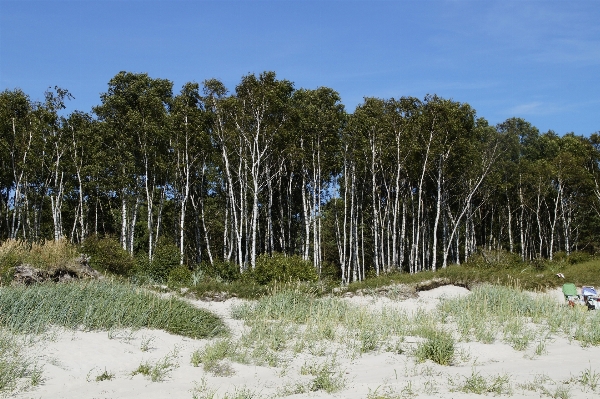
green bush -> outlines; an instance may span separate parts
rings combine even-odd
[[[192,274],[188,267],[184,265],[179,265],[179,266],[172,268],[169,273],[167,280],[168,287],[176,287],[189,286],[192,281]]]
[[[251,273],[252,277],[260,284],[267,284],[272,282],[305,281],[318,281],[318,276],[311,262],[304,260],[299,256],[295,255],[291,256],[286,256],[280,253],[273,253],[272,257],[267,254],[260,255],[257,259],[256,266]]]
[[[112,237],[99,238],[96,234],[87,238],[81,245],[81,250],[90,257],[89,264],[92,268],[101,272],[107,272],[118,275],[124,276],[128,276],[132,274],[135,264],[134,260],[127,251],[123,249],[117,239]]]
[[[562,262],[566,261],[567,257],[566,252],[562,251],[558,251],[553,254],[553,261],[556,262]]]
[[[583,263],[588,261],[592,259],[592,256],[585,252],[578,251],[571,253],[567,258],[567,262],[572,265],[574,264]]]
[[[171,270],[178,266],[180,263],[180,256],[178,247],[171,243],[162,240],[157,244],[151,262],[146,254],[137,255],[136,264],[137,273],[144,277],[148,278],[155,282],[160,283],[167,282]]]
[[[202,262],[196,267],[207,275],[207,276],[224,281],[230,282],[239,280],[241,276],[240,269],[239,265],[233,262],[218,260],[214,259],[212,266],[209,262]]]
[[[522,264],[521,257],[516,253],[512,253],[502,250],[501,251],[493,250],[480,249],[477,253],[470,256],[465,265],[466,267],[477,268],[495,268],[493,269],[502,268],[510,268],[517,267]]]
[[[321,266],[321,276],[320,274],[321,279],[325,279],[330,280],[337,281],[341,280],[341,268],[337,265],[331,262],[324,261]]]

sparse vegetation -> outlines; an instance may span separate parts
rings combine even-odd
[[[114,373],[108,372],[105,368],[104,372],[103,372],[97,376],[96,375],[95,381],[98,382],[107,380],[111,380],[115,377]]]
[[[334,358],[333,360],[324,362],[320,364],[305,364],[300,371],[302,375],[310,375],[314,378],[306,385],[306,391],[324,391],[328,393],[333,393],[339,391],[343,386],[345,382],[343,376],[343,372],[338,367]]]
[[[194,351],[192,355],[191,362],[194,367],[198,367],[201,363],[204,370],[218,376],[229,376],[233,374],[233,369],[224,360],[235,356],[236,347],[230,339],[221,339],[209,344],[202,349]]]
[[[482,264],[484,257],[475,257],[471,265],[451,267],[438,273],[386,275],[334,291],[327,284],[311,281],[301,282],[274,278],[267,284],[259,284],[252,274],[235,274],[226,263],[220,273],[212,274],[199,266],[192,270],[173,264],[175,251],[171,248],[163,260],[159,252],[155,266],[166,261],[168,287],[129,283],[106,268],[104,280],[89,280],[58,284],[49,282],[24,286],[2,286],[0,298],[0,324],[8,335],[42,333],[54,325],[79,330],[107,330],[110,337],[130,342],[137,328],[150,327],[194,338],[220,337],[190,354],[189,362],[216,377],[232,376],[235,362],[281,368],[281,374],[299,372],[304,380],[287,385],[281,393],[335,392],[343,388],[345,381],[343,372],[334,360],[339,357],[355,358],[374,352],[409,355],[421,371],[413,375],[433,375],[435,367],[471,362],[471,356],[462,343],[473,341],[492,343],[500,339],[531,359],[546,353],[549,339],[556,334],[563,334],[578,341],[583,346],[600,345],[600,333],[588,326],[600,323],[600,312],[589,312],[582,308],[567,308],[539,294],[533,295],[520,287],[523,282],[527,283],[527,271],[521,274],[526,278],[503,280],[507,285],[473,284],[469,296],[445,300],[433,311],[418,310],[411,313],[385,306],[376,310],[352,305],[338,296],[350,291],[360,295],[379,295],[394,300],[413,297],[419,289],[427,289],[458,280],[456,276],[479,272],[479,281],[491,280],[521,263],[511,258],[497,272]],[[368,398],[410,398],[422,393],[437,393],[447,388],[469,393],[502,395],[509,394],[513,388],[508,375],[485,376],[474,368],[472,374],[446,386],[432,379],[418,385],[409,381],[392,389],[370,391]],[[236,294],[229,288],[246,289],[247,296],[258,298],[232,307],[232,317],[243,322],[246,328],[234,339],[226,336],[227,329],[218,318],[191,306],[169,289],[187,287],[194,294],[215,292],[225,297]],[[515,385],[554,398],[566,398],[574,388],[597,392],[599,376],[591,367],[566,383],[536,382]],[[42,370],[24,357],[15,356],[16,366],[11,373],[16,376],[0,390],[7,392],[23,386],[40,384]],[[141,374],[153,381],[163,381],[178,364],[174,354],[163,358],[141,362],[131,375]],[[14,241],[0,252],[9,265],[25,258],[47,259],[52,256],[30,255],[30,249]],[[220,394],[220,398],[245,398],[258,397],[256,392],[244,387]],[[62,243],[51,248],[63,262],[75,254]],[[105,369],[90,376],[91,380],[102,381],[113,379],[115,374]],[[152,349],[154,336],[143,336],[138,348],[144,353]],[[216,398],[216,390],[192,391],[195,398]],[[290,365],[297,354],[307,357],[304,366],[299,370]],[[402,281],[404,285],[381,287],[379,283],[395,283]],[[588,267],[583,263],[571,264],[565,262],[564,267]],[[132,280],[140,282],[135,276],[141,269],[132,268]],[[540,271],[554,266],[537,265],[535,271]]]
[[[27,389],[31,387],[39,385],[43,380],[41,367],[32,360],[26,352],[27,343],[23,341],[27,338],[16,336],[0,327],[0,394],[5,393],[9,394],[14,391]]]
[[[512,392],[512,386],[510,382],[510,377],[506,374],[494,376],[486,377],[476,370],[472,370],[471,375],[465,377],[464,380],[457,385],[454,390],[468,393],[472,393],[480,395],[488,394],[501,395],[510,395]]]
[[[147,377],[153,382],[159,382],[165,380],[173,369],[178,367],[178,363],[176,361],[176,353],[174,352],[162,358],[153,363],[149,362],[149,361],[141,363],[136,370],[131,373],[132,377],[138,374],[141,374]]]

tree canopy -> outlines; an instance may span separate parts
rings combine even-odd
[[[525,119],[511,118],[493,127],[468,104],[432,95],[422,98],[367,98],[349,114],[336,91],[330,88],[299,89],[273,72],[245,75],[231,93],[218,79],[187,83],[174,95],[172,82],[141,73],[121,72],[114,77],[91,112],[66,112],[71,94],[58,86],[47,91],[40,103],[18,89],[0,92],[0,240],[19,239],[34,242],[65,239],[81,244],[89,235],[116,236],[125,251],[152,256],[160,239],[178,246],[181,264],[233,262],[242,270],[255,267],[258,255],[298,255],[312,262],[317,272],[335,273],[344,282],[362,280],[366,275],[394,271],[419,272],[466,261],[480,248],[516,252],[525,260],[551,258],[558,252],[597,251],[600,222],[600,132],[586,137],[569,133],[561,136],[552,131],[541,133]]]

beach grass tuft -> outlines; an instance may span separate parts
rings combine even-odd
[[[194,338],[202,338],[218,336],[226,333],[226,327],[218,317],[204,310],[196,308],[182,300],[173,297],[165,298],[130,284],[106,280],[99,281],[89,280],[62,284],[46,283],[33,285],[28,287],[20,286],[2,287],[0,293],[0,325],[17,333],[42,333],[52,326],[58,326],[72,329],[91,330],[106,330],[126,328],[148,328],[161,329],[171,333]]]

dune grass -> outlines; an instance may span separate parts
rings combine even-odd
[[[532,344],[535,338],[560,333],[573,338],[584,346],[593,345],[600,345],[600,332],[589,326],[600,325],[600,312],[588,312],[585,307],[568,307],[545,295],[533,295],[518,288],[490,285],[482,285],[473,289],[470,295],[463,297],[444,301],[439,307],[440,319],[446,322],[454,322],[463,341],[476,341],[491,343],[500,338],[517,350],[525,350]],[[539,355],[543,352],[543,342],[539,342],[535,352]]]
[[[30,243],[18,240],[6,240],[0,244],[0,275],[9,280],[7,273],[13,268],[19,265],[26,264],[30,265],[41,270],[50,271],[58,269],[71,270],[77,270],[77,265],[74,261],[79,255],[76,247],[65,240],[51,241],[43,243]]]
[[[194,338],[212,337],[226,333],[226,328],[219,318],[204,310],[198,309],[178,298],[162,298],[155,294],[128,284],[115,281],[84,281],[60,284],[48,283],[33,285],[29,287],[11,286],[0,288],[0,325],[17,333],[41,333],[53,325],[72,329],[95,330],[105,330],[125,328],[150,328],[161,329],[171,333]]]
[[[15,391],[27,389],[32,386],[36,386],[42,382],[42,369],[26,355],[25,347],[27,346],[26,337],[18,337],[6,330],[0,328],[0,393],[10,393]]]

